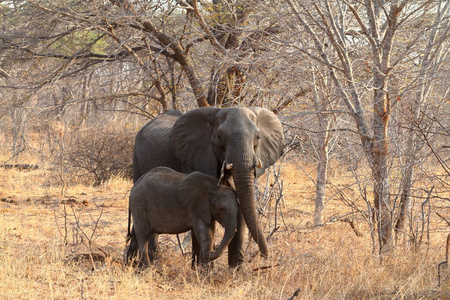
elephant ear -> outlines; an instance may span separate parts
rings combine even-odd
[[[262,163],[262,168],[255,169],[256,177],[261,176],[267,168],[274,164],[283,153],[284,137],[283,129],[280,121],[274,113],[266,109],[258,107],[250,107],[249,109],[255,113],[257,117],[257,125],[260,130],[260,141],[257,149],[256,154]]]
[[[187,164],[191,168],[213,176],[217,176],[218,166],[218,161],[211,142],[212,125],[214,117],[221,108],[208,107],[206,108],[199,108],[186,113],[177,120],[172,129],[171,135],[171,139],[175,154],[179,159]]]
[[[178,198],[183,206],[196,218],[203,220],[206,224],[211,224],[212,220],[211,213],[210,202],[209,198],[212,190],[217,186],[218,180],[217,178],[195,171],[186,176],[179,185],[177,191]]]

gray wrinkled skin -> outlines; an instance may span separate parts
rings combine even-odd
[[[235,267],[242,263],[244,257],[242,247],[244,239],[245,225],[258,245],[263,256],[268,256],[268,246],[258,218],[254,188],[254,178],[263,174],[265,169],[273,165],[283,152],[284,138],[282,126],[277,117],[269,110],[257,107],[244,108],[238,107],[221,109],[212,107],[194,109],[184,114],[178,111],[170,111],[153,119],[140,130],[136,136],[135,149],[133,156],[133,176],[135,182],[146,172],[157,166],[166,166],[184,173],[199,171],[217,178],[221,177],[221,168],[223,164],[227,166],[224,176],[225,181],[234,182],[234,187],[237,193],[241,212],[238,216],[237,231],[229,246],[228,253],[228,262],[231,267]],[[150,238],[149,244],[150,256],[158,252],[157,243],[157,233]],[[133,231],[129,253],[136,253],[136,243],[133,238]]]
[[[156,234],[176,234],[185,232],[192,229],[199,248],[198,263],[203,265],[219,257],[230,242],[236,230],[237,225],[238,205],[235,191],[229,187],[218,184],[217,178],[198,172],[193,172],[188,175],[178,172],[166,167],[157,167],[143,175],[135,184],[130,193],[129,202],[129,208],[133,222],[135,239],[133,247],[138,247],[140,267],[146,267],[154,258],[149,248],[148,244],[150,237]],[[213,248],[214,228],[215,221],[219,222],[225,229],[224,237],[215,252],[211,252]],[[129,253],[130,246],[125,254],[130,258],[134,253]]]

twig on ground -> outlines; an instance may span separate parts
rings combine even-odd
[[[261,270],[265,270],[280,266],[279,262],[278,264],[274,265],[273,265],[258,267],[252,270],[252,272],[260,271]]]
[[[287,299],[287,300],[291,300],[298,296],[298,295],[301,290],[299,287],[297,290],[296,288],[296,290],[292,296]]]

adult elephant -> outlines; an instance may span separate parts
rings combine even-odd
[[[254,178],[261,176],[268,167],[274,164],[283,153],[284,138],[282,126],[276,115],[267,109],[256,107],[245,108],[239,107],[221,109],[221,108],[208,107],[193,110],[183,114],[178,111],[171,111],[154,118],[139,131],[136,137],[135,148],[133,158],[133,177],[135,182],[146,172],[157,166],[166,166],[184,173],[199,171],[217,177],[225,176],[234,186],[237,193],[242,213],[238,219],[238,229],[229,247],[228,264],[233,267],[239,265],[243,260],[242,248],[244,237],[244,220],[253,238],[257,243],[263,256],[268,256],[268,245],[257,216],[254,186]],[[149,246],[157,249],[157,241],[152,241]]]

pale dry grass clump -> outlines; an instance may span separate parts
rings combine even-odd
[[[279,227],[270,240],[270,256],[267,260],[258,256],[256,244],[252,241],[246,244],[247,261],[237,270],[228,269],[225,255],[218,259],[210,272],[194,270],[190,268],[190,254],[182,255],[174,237],[162,235],[161,240],[162,253],[159,261],[144,271],[123,264],[122,257],[125,246],[128,194],[132,182],[119,178],[114,178],[97,187],[78,185],[67,186],[62,197],[60,182],[50,180],[55,175],[41,170],[26,172],[3,169],[0,173],[0,299],[127,299],[132,298],[155,299],[287,299],[295,294],[297,299],[442,299],[450,298],[450,287],[448,282],[439,288],[437,284],[437,264],[444,259],[445,230],[430,231],[430,245],[421,247],[416,253],[402,246],[391,254],[380,257],[373,253],[369,227],[361,219],[355,218],[355,224],[363,236],[357,236],[348,223],[334,222],[322,227],[311,227],[314,186],[289,166],[285,171],[285,201],[279,208],[283,215],[278,222]],[[329,216],[346,209],[338,203],[329,203],[326,212]],[[262,218],[267,233],[273,229],[273,213],[268,213],[269,219]]]

